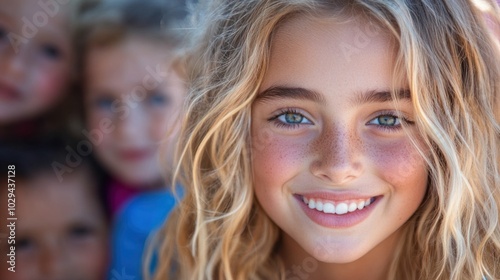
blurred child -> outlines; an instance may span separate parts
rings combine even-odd
[[[100,197],[95,171],[87,161],[59,180],[51,167],[54,162],[64,162],[65,154],[52,146],[24,147],[4,144],[0,150],[1,169],[6,170],[9,165],[15,167],[14,190],[16,226],[15,231],[15,273],[6,269],[11,266],[5,259],[12,245],[3,240],[0,244],[2,249],[0,279],[19,280],[100,280],[105,279],[108,257],[107,220],[104,213],[103,201]],[[7,209],[1,209],[1,221],[6,221]],[[2,199],[7,199],[7,188],[1,187]],[[5,226],[0,229],[2,236],[10,234]]]
[[[117,1],[84,1],[78,17],[78,44],[81,50],[81,64],[84,76],[83,81],[85,112],[89,138],[93,140],[95,155],[111,176],[108,193],[110,207],[114,217],[112,266],[109,277],[116,277],[122,273],[135,279],[141,279],[144,246],[151,233],[161,225],[176,202],[166,187],[171,181],[170,174],[173,148],[177,138],[176,128],[185,90],[180,62],[176,61],[177,50],[182,42],[181,30],[176,29],[186,14],[185,1],[139,1],[135,0]],[[160,162],[160,144],[165,148]]]
[[[42,129],[38,119],[48,114],[64,97],[68,91],[74,75],[73,66],[73,55],[70,31],[70,1],[40,0],[1,0],[0,9],[0,129],[0,137],[7,137],[17,133],[23,136],[33,136],[32,132]]]
[[[79,16],[78,36],[82,59],[85,115],[89,137],[93,140],[95,155],[112,177],[109,187],[111,210],[115,213],[129,198],[142,191],[162,188],[166,183],[163,176],[164,167],[159,164],[159,145],[163,144],[167,146],[166,159],[170,161],[173,143],[177,140],[174,131],[185,89],[174,62],[176,48],[180,43],[180,35],[172,27],[176,19],[186,14],[170,1],[115,1],[111,0],[88,4]],[[160,143],[168,132],[169,136],[165,143]]]

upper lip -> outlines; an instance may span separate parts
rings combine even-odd
[[[129,149],[124,149],[120,151],[121,156],[127,158],[132,158],[141,157],[150,153],[150,149],[144,148],[133,148]]]
[[[293,194],[303,196],[307,198],[320,199],[334,201],[358,200],[365,200],[379,195],[374,195],[364,194],[359,192],[347,191],[340,191],[336,192],[328,191],[311,191],[307,192],[297,192]]]

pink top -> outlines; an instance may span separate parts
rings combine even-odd
[[[143,192],[143,188],[128,185],[115,179],[110,182],[108,189],[108,201],[111,212],[112,217],[115,217],[116,215],[128,201],[139,193]]]

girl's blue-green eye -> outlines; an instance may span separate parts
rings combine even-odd
[[[275,124],[276,126],[281,127],[290,128],[294,128],[297,126],[307,124],[311,124],[313,123],[302,114],[294,110],[284,110],[278,114],[268,120],[269,121]]]
[[[395,126],[399,126],[401,123],[400,118],[396,116],[392,115],[380,115],[369,122],[369,124],[373,124],[383,126],[388,126],[390,127]]]
[[[311,122],[301,114],[300,113],[292,112],[285,112],[277,117],[278,120],[285,124],[310,124]]]
[[[389,132],[401,130],[402,128],[402,123],[409,125],[413,125],[414,123],[415,122],[409,120],[406,118],[402,116],[401,117],[396,115],[392,113],[382,113],[368,122],[367,125],[373,125],[377,128],[385,130]]]
[[[287,123],[294,124],[303,123],[301,122],[305,119],[302,115],[294,113],[287,113],[283,115],[282,114],[284,121]]]

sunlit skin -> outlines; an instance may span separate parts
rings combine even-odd
[[[57,103],[67,91],[74,74],[72,69],[73,55],[70,38],[69,9],[69,4],[59,5],[50,8],[50,15],[38,4],[39,0],[3,0],[0,6],[0,125],[28,119],[45,113]]]
[[[185,89],[184,83],[172,66],[173,53],[162,42],[138,37],[128,37],[123,41],[107,46],[93,47],[89,50],[85,64],[86,81],[85,102],[88,130],[102,130],[103,138],[93,148],[100,161],[113,176],[119,180],[134,186],[148,187],[156,187],[162,184],[162,177],[165,167],[160,165],[159,148],[164,142],[168,150],[166,158],[170,158],[177,135],[178,116],[183,100]],[[101,126],[103,120],[108,120],[109,125]]]
[[[269,66],[260,89],[260,93],[252,108],[252,123],[254,186],[257,199],[265,211],[283,232],[279,252],[285,263],[288,279],[346,279],[387,279],[388,267],[399,239],[402,226],[418,208],[425,194],[427,183],[427,170],[423,159],[411,141],[410,136],[420,143],[413,120],[414,116],[410,95],[404,81],[397,84],[402,100],[396,105],[385,92],[391,89],[396,46],[391,37],[361,17],[342,23],[326,20],[315,20],[299,17],[288,21],[279,27],[273,39]],[[376,198],[363,220],[344,219],[349,215],[325,214],[334,225],[326,226],[313,220],[307,214],[301,196],[319,196],[318,193],[340,201],[362,198]],[[407,130],[401,126],[404,121]]]
[[[59,182],[56,176],[50,172],[39,175],[28,180],[16,180],[16,223],[15,248],[16,260],[15,273],[8,271],[4,254],[10,245],[2,241],[2,262],[0,274],[0,279],[19,280],[98,280],[105,279],[108,257],[107,227],[103,211],[103,207],[100,203],[88,172],[82,166],[72,174],[64,177],[63,182]],[[2,214],[4,222],[6,217]]]

